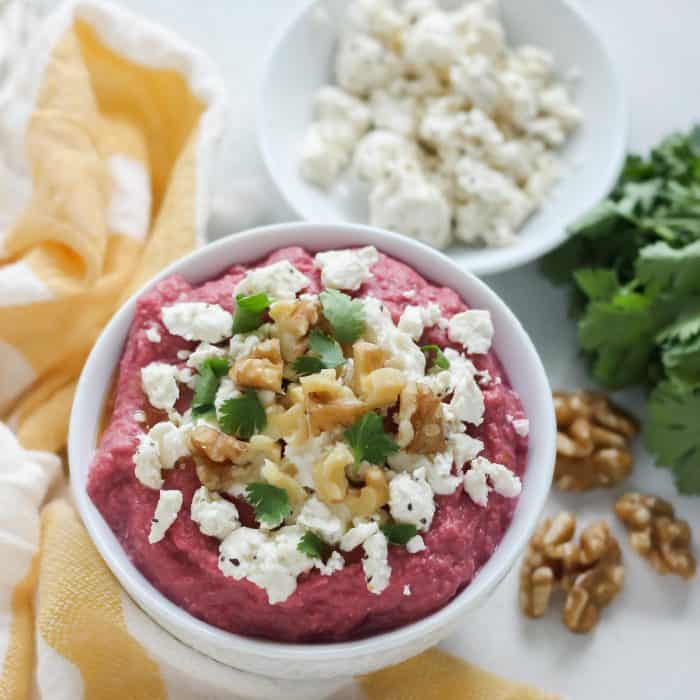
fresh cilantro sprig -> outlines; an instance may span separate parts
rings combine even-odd
[[[229,369],[229,362],[226,358],[220,357],[212,357],[203,361],[199,368],[198,375],[196,380],[194,394],[191,407],[193,416],[200,417],[210,413],[214,411],[214,400],[222,377],[226,375]]]
[[[323,291],[319,296],[324,316],[330,324],[335,338],[340,344],[352,343],[361,337],[364,330],[365,322],[364,308],[362,302],[336,290],[331,289]]]
[[[406,545],[417,533],[417,529],[415,525],[408,523],[387,523],[379,527],[385,535],[390,544],[401,546]]]
[[[270,300],[266,293],[259,293],[247,296],[239,295],[236,298],[236,306],[233,319],[233,325],[232,330],[233,334],[250,332],[255,330],[261,326],[265,312],[270,307]]]
[[[578,320],[579,342],[591,364],[593,376],[610,390],[636,385],[651,389],[645,428],[645,443],[660,465],[672,468],[679,492],[700,494],[700,431],[697,427],[700,414],[700,125],[685,133],[672,134],[661,142],[646,158],[630,155],[621,176],[609,197],[570,226],[567,242],[544,260],[543,269],[555,282],[572,282],[572,313]]]
[[[351,448],[355,461],[356,468],[363,461],[380,466],[386,462],[387,457],[400,449],[398,444],[384,431],[382,418],[377,413],[369,412],[360,417],[344,433],[345,437]]]
[[[309,353],[299,358],[295,361],[293,366],[298,375],[305,375],[320,372],[322,369],[333,368],[343,365],[346,361],[341,348],[337,341],[317,330],[313,330],[309,337]]]
[[[254,507],[256,521],[272,528],[279,526],[291,512],[291,506],[286,491],[265,482],[253,482],[246,485],[245,496],[246,500]]]
[[[435,344],[430,344],[421,347],[421,350],[429,356],[435,355],[434,356],[433,364],[439,368],[444,370],[449,369],[450,365],[449,361],[439,346]]]
[[[307,530],[298,542],[297,547],[298,551],[305,554],[311,558],[322,559],[324,551],[327,547],[324,541],[313,532],[309,530]]]
[[[263,430],[266,425],[266,414],[256,392],[252,389],[247,389],[242,396],[229,399],[222,403],[219,409],[219,424],[223,431],[230,435],[234,435],[243,440],[249,440],[255,433]]]

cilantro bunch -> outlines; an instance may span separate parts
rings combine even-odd
[[[545,258],[542,269],[555,282],[573,282],[572,314],[578,319],[578,335],[581,348],[590,361],[594,378],[611,390],[640,384],[650,390],[645,442],[661,466],[672,468],[679,492],[700,495],[700,125],[687,134],[672,134],[653,149],[648,157],[629,156],[619,180],[609,197],[570,226],[568,242]]]

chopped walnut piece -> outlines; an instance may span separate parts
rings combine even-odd
[[[401,448],[405,448],[413,441],[415,434],[412,420],[417,407],[417,385],[415,381],[409,381],[401,391],[399,405],[399,410],[394,419],[398,426],[396,442]]]
[[[691,549],[691,531],[687,522],[676,518],[672,504],[658,497],[637,493],[627,493],[618,499],[615,505],[615,512],[627,528],[629,542],[638,553],[649,561],[656,571],[662,574],[675,574],[685,579],[693,578],[696,570],[696,561]]]
[[[274,302],[270,308],[269,313],[276,326],[275,332],[280,341],[281,353],[285,362],[290,363],[306,352],[308,345],[307,337],[311,327],[319,321],[319,304],[317,299],[305,299],[303,300],[282,300]]]
[[[367,405],[358,399],[350,388],[341,384],[336,377],[335,370],[329,369],[301,378],[301,384],[304,392],[305,408],[309,418],[310,429],[314,435],[338,426],[349,426],[361,415],[368,410]]]
[[[233,463],[239,463],[247,459],[249,444],[206,425],[199,425],[188,435],[188,445],[195,463],[197,475],[201,483],[211,491],[221,491],[230,488],[235,480]]]
[[[414,435],[412,440],[406,448],[410,452],[426,454],[434,454],[445,450],[446,444],[444,418],[441,400],[426,386],[418,385],[416,395],[416,408],[411,417],[411,421]]]
[[[248,357],[237,360],[229,372],[230,378],[239,386],[273,391],[279,393],[282,389],[283,362],[281,354],[279,339],[274,338],[259,343]]]
[[[381,348],[375,344],[365,341],[358,341],[353,344],[353,387],[358,394],[362,389],[362,381],[371,373],[379,369],[383,368],[386,360],[386,352]]]
[[[574,540],[576,525],[575,516],[563,511],[554,518],[545,518],[535,532],[529,543],[520,572],[520,604],[523,611],[528,617],[541,617],[547,611],[553,593],[559,588],[567,593],[562,621],[574,632],[589,632],[598,621],[601,609],[609,604],[622,587],[623,570],[619,545],[604,521],[595,522],[583,529],[577,544]]]
[[[604,394],[583,391],[575,392],[554,392],[554,402],[558,429],[557,440],[557,456],[554,480],[557,486],[563,490],[582,491],[598,487],[611,487],[623,480],[632,471],[633,459],[630,445],[631,440],[638,430],[638,424],[618,407],[613,405]]]
[[[381,368],[373,371],[361,379],[361,396],[370,409],[381,408],[390,406],[396,403],[403,388],[406,382],[402,372],[393,368]]]
[[[384,471],[378,467],[373,465],[364,474],[365,485],[361,488],[350,488],[343,502],[354,517],[368,518],[389,502],[389,490]]]
[[[325,457],[314,464],[313,469],[313,478],[316,494],[321,501],[328,503],[340,503],[346,497],[348,489],[348,480],[344,469],[354,462],[353,454],[345,444],[338,444]]]

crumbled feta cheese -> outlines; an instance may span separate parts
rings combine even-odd
[[[353,160],[353,170],[359,179],[372,183],[380,181],[396,170],[412,169],[417,170],[419,166],[419,154],[415,143],[402,135],[389,131],[377,129],[365,135],[359,142],[355,150]]]
[[[452,21],[447,13],[439,11],[434,11],[424,15],[408,28],[403,37],[403,48],[404,56],[408,64],[417,68],[432,67],[446,69],[458,56],[459,48]]]
[[[297,518],[297,524],[302,526],[318,535],[321,539],[330,544],[336,544],[340,541],[346,530],[347,523],[342,520],[331,512],[329,508],[315,496],[311,496],[305,503]]]
[[[515,431],[519,436],[524,437],[529,436],[529,420],[525,418],[520,419],[515,419],[511,422]]]
[[[140,410],[136,410],[133,414],[133,420],[139,423],[144,423],[146,420],[146,415],[144,411]]]
[[[483,442],[464,433],[451,433],[448,438],[448,446],[452,451],[455,463],[460,470],[466,462],[473,460],[484,448]]]
[[[469,57],[462,58],[451,66],[449,73],[451,83],[456,93],[467,98],[473,106],[490,114],[497,108],[500,100],[500,86],[495,68],[489,59],[485,56],[477,54]]]
[[[352,128],[346,121],[319,121],[312,124],[308,128],[301,146],[300,159],[300,172],[306,180],[321,188],[328,188],[350,161],[352,148],[356,137]]]
[[[153,425],[149,431],[148,436],[158,447],[158,453],[162,469],[172,469],[177,461],[181,458],[190,455],[187,445],[187,428],[181,428],[168,421],[164,421]]]
[[[151,526],[148,538],[149,543],[152,544],[159,542],[164,538],[166,532],[175,521],[182,505],[183,499],[182,493],[178,490],[161,490],[159,494],[159,499],[151,522]]]
[[[439,305],[432,302],[425,306],[416,306],[410,305],[405,308],[400,318],[398,325],[398,329],[409,334],[414,341],[418,341],[423,334],[425,328],[435,326],[440,320],[442,313]]]
[[[404,584],[403,590],[402,592],[404,596],[411,596],[412,594],[410,585],[406,584],[405,586]]]
[[[155,408],[170,411],[174,406],[179,396],[179,390],[176,379],[178,370],[175,366],[160,362],[154,362],[141,369],[141,384],[150,404]]]
[[[156,344],[161,342],[161,336],[157,326],[153,325],[146,330],[145,334],[147,339],[152,343]]]
[[[366,333],[368,340],[375,343],[385,350],[388,356],[387,366],[396,368],[404,372],[407,379],[417,379],[425,375],[425,355],[415,343],[409,334],[397,328],[394,324],[390,314],[378,299],[371,297],[365,297],[364,302]]]
[[[371,224],[388,230],[401,232],[438,248],[445,248],[450,241],[451,215],[449,204],[440,190],[418,173],[408,173],[399,171],[392,177],[381,180],[375,184],[371,191],[369,200]]]
[[[435,511],[435,505],[433,497],[433,492],[430,486],[425,480],[425,469],[418,469],[411,474],[407,473],[400,473],[392,479],[389,485],[389,507],[392,516],[396,522],[414,524],[419,531],[427,531],[430,527]]]
[[[348,552],[353,550],[361,545],[379,531],[377,523],[373,522],[356,522],[353,527],[342,536],[340,543],[341,550]]]
[[[401,71],[401,63],[397,55],[383,47],[380,42],[366,34],[352,34],[342,38],[336,58],[335,69],[338,82],[342,88],[356,95],[366,95],[375,89],[386,85],[399,75]]]
[[[178,382],[187,386],[191,389],[194,390],[196,382],[196,378],[193,370],[189,367],[185,367],[177,370],[176,379]]]
[[[315,265],[321,269],[321,281],[326,288],[356,291],[365,282],[372,277],[371,268],[378,260],[377,250],[372,245],[363,248],[355,249],[336,250],[319,253],[315,256]]]
[[[191,353],[192,352],[186,349],[182,349],[177,351],[177,358],[181,360],[186,360],[190,357]]]
[[[190,355],[188,354],[187,363],[186,361],[187,366],[198,370],[204,361],[215,357],[220,358],[226,357],[226,351],[222,348],[218,347],[207,342],[201,342]],[[233,342],[233,337],[230,341]]]
[[[252,269],[248,271],[243,279],[236,285],[235,296],[241,295],[246,296],[258,293],[266,293],[271,299],[293,299],[297,293],[309,285],[309,279],[295,268],[292,263],[287,260],[282,260],[269,265]]]
[[[395,95],[386,90],[376,90],[369,99],[373,125],[378,129],[385,129],[391,132],[405,135],[409,137],[415,132],[417,124],[417,98],[411,95]]]
[[[444,353],[450,364],[450,376],[452,384],[453,395],[449,405],[450,408],[459,420],[477,425],[481,425],[485,408],[483,395],[473,376],[476,371],[473,364],[462,355],[450,348],[446,348]]]
[[[491,489],[504,497],[513,498],[519,495],[522,487],[520,478],[504,465],[491,462],[483,457],[477,457],[471,463],[470,468],[464,476],[464,490],[476,504],[486,508],[488,501],[488,495]]]
[[[328,559],[324,564],[321,560],[316,562],[316,567],[323,576],[330,576],[334,573],[341,570],[345,567],[345,559],[337,551],[333,551]]]
[[[193,495],[190,512],[192,520],[199,525],[199,529],[203,534],[215,537],[221,540],[225,539],[228,535],[240,526],[238,511],[234,504],[202,485]]]
[[[296,589],[298,576],[314,568],[315,560],[303,553],[298,551],[297,546],[303,534],[302,530],[295,526],[288,526],[271,533],[246,527],[236,528],[220,545],[219,569],[226,575],[238,580],[245,578],[266,591],[269,603],[273,605],[287,600]]]
[[[448,337],[452,342],[459,343],[471,354],[483,354],[489,351],[493,339],[494,329],[490,313],[485,310],[470,309],[456,314],[450,318],[448,328]]]
[[[163,308],[161,314],[163,322],[170,333],[184,338],[189,341],[205,341],[211,343],[217,343],[231,336],[232,318],[231,314],[217,304],[210,304],[202,302],[180,302]]]
[[[301,443],[291,442],[287,443],[285,450],[285,459],[297,469],[296,478],[303,487],[311,489],[315,488],[313,476],[313,467],[331,448],[337,436],[329,432],[324,432]]]
[[[158,445],[146,433],[139,435],[139,442],[133,457],[134,468],[134,473],[136,478],[140,483],[148,488],[159,490],[163,484],[163,480],[161,474],[161,463]]]
[[[320,121],[337,122],[346,122],[357,138],[363,135],[369,127],[371,119],[370,110],[364,102],[356,97],[334,86],[327,85],[320,88],[315,98],[315,106],[316,116]]]
[[[426,549],[426,546],[423,539],[421,535],[416,535],[406,543],[406,550],[411,554],[415,554]]]
[[[229,353],[232,359],[235,360],[243,359],[251,354],[260,341],[260,338],[257,334],[252,333],[248,334],[236,334],[231,338],[229,346]]]
[[[461,481],[461,477],[452,474],[453,456],[449,450],[442,453],[438,453],[429,461],[425,467],[426,479],[434,493],[441,495],[448,495],[455,492]]]
[[[348,5],[347,18],[350,27],[362,33],[374,35],[381,39],[390,40],[405,26],[405,20],[401,13],[397,11],[393,4],[392,0],[356,0]]]
[[[365,554],[362,563],[368,590],[372,593],[378,595],[388,587],[391,574],[391,568],[388,562],[388,543],[384,534],[379,531],[372,535],[363,543],[363,547]]]

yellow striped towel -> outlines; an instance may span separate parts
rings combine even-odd
[[[23,700],[33,695],[53,700],[146,700],[207,698],[322,698],[339,691],[338,698],[520,700],[548,696],[501,680],[436,651],[340,688],[331,682],[280,683],[222,666],[182,645],[158,627],[128,599],[98,555],[65,495],[61,455],[76,378],[98,332],[123,299],[153,273],[202,242],[208,207],[207,195],[214,146],[222,127],[222,87],[208,61],[170,35],[114,7],[89,0],[66,3],[47,19],[15,72],[0,108],[0,413],[0,429],[0,700]]]

